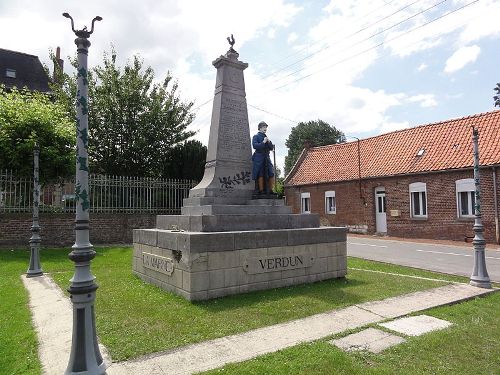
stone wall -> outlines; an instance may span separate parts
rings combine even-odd
[[[386,195],[387,219],[387,235],[410,238],[418,238],[441,239],[463,241],[467,237],[473,237],[473,218],[457,218],[456,189],[455,181],[473,177],[472,169],[459,171],[424,174],[362,180],[361,193],[364,199],[360,198],[359,181],[354,181],[308,185],[297,187],[286,187],[285,191],[287,204],[293,207],[293,212],[300,213],[300,193],[309,191],[311,199],[311,212],[320,214],[322,225],[328,223],[333,226],[345,226],[362,228],[366,227],[368,233],[375,233],[375,188],[384,186]],[[482,220],[485,231],[484,235],[487,242],[492,243],[496,242],[492,168],[481,169],[481,202]],[[428,218],[410,218],[410,203],[409,184],[415,182],[423,182],[427,184],[427,206]],[[336,214],[325,214],[325,191],[335,191],[336,197]],[[500,203],[500,179],[497,172],[497,198]],[[399,216],[391,216],[390,210],[399,210]]]
[[[90,218],[90,240],[93,245],[123,243],[132,244],[132,233],[133,229],[156,227],[156,214],[140,213],[127,214],[125,213],[91,213]],[[56,213],[41,213],[40,218],[41,234],[43,247],[49,247],[70,246],[75,242],[74,227],[75,214],[71,213],[66,214]],[[31,235],[32,215],[28,213],[2,213],[0,216],[0,247],[19,246],[28,246]]]

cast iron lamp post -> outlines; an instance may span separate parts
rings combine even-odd
[[[97,15],[92,21],[90,32],[85,26],[82,30],[75,30],[73,18],[67,13],[63,13],[63,17],[70,18],[72,30],[76,36],[78,66],[77,71],[76,120],[77,135],[75,195],[76,200],[75,242],[69,257],[75,264],[75,271],[68,289],[73,305],[73,328],[71,352],[66,374],[105,374],[105,365],[99,349],[96,332],[94,305],[96,291],[98,287],[90,270],[91,261],[95,256],[95,252],[89,240],[89,210],[90,206],[88,176],[88,80],[87,63],[88,49],[91,44],[88,39],[94,30],[94,23],[103,19]]]
[[[39,254],[41,238],[40,239],[39,212],[39,199],[40,195],[39,172],[39,148],[38,144],[35,144],[33,152],[34,158],[34,175],[33,198],[33,218],[31,230],[32,235],[29,241],[30,245],[30,258],[29,267],[27,271],[27,277],[41,276],[43,273],[40,262],[40,254]]]
[[[475,202],[475,220],[473,228],[475,235],[473,241],[474,265],[472,274],[470,278],[470,285],[483,288],[491,288],[491,282],[487,271],[485,257],[485,248],[486,242],[483,235],[484,230],[481,220],[480,188],[479,159],[478,141],[479,133],[477,129],[473,127],[473,141],[474,163]]]

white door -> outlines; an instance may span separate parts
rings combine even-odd
[[[375,189],[375,199],[376,205],[375,203],[376,215],[376,232],[381,233],[386,233],[387,231],[386,205],[385,187],[379,187]]]

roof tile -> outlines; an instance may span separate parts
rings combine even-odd
[[[500,110],[419,126],[413,128],[396,131],[360,140],[361,178],[387,176],[473,167],[472,136],[472,126],[479,129],[479,152],[481,165],[500,165]],[[358,178],[358,158],[357,141],[345,143],[311,148],[307,151],[301,164],[296,167],[291,175],[286,178],[286,185],[299,185],[323,182],[352,180]],[[425,149],[422,156],[416,155],[420,149]]]

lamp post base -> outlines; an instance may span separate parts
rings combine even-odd
[[[34,277],[43,275],[43,272],[41,268],[40,258],[39,251],[38,249],[31,249],[31,253],[29,267],[26,274],[27,277]]]
[[[102,375],[106,373],[106,367],[98,346],[95,323],[95,314],[94,310],[95,290],[82,294],[72,294],[71,297],[73,304],[73,330],[72,345],[69,363],[64,375]]]
[[[492,288],[491,282],[490,282],[489,278],[483,280],[479,279],[471,279],[469,283],[472,286],[481,288],[490,289]]]

